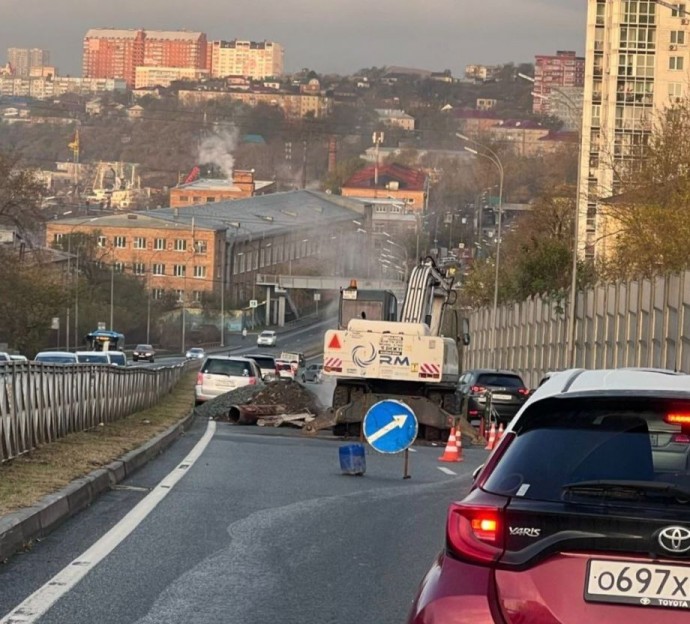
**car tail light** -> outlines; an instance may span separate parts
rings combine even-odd
[[[257,378],[255,377],[249,377],[248,381],[248,385],[256,385],[257,383]]]
[[[477,385],[473,385],[471,388],[471,392],[474,393],[481,393],[486,391],[487,389],[483,386]]]
[[[690,425],[690,413],[671,413],[666,415],[664,419],[667,423],[671,424]]]
[[[489,564],[497,561],[503,551],[503,535],[504,531],[502,514],[499,508],[452,503],[449,509],[447,521],[447,545],[456,556],[479,563]]]
[[[201,372],[200,371],[197,375],[197,385],[202,385],[203,383],[203,373]]]
[[[682,434],[677,434],[673,435],[672,440],[673,443],[686,444],[690,444],[690,435],[684,434],[680,433]]]
[[[518,388],[518,393],[523,396],[529,396],[530,392],[531,391],[527,388],[522,387],[524,388]]]

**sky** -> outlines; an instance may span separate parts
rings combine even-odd
[[[181,29],[206,32],[209,39],[274,41],[284,45],[286,71],[291,72],[307,67],[321,73],[353,73],[364,67],[398,65],[441,71],[448,68],[457,76],[462,76],[466,63],[495,64],[509,62],[533,62],[535,54],[549,54],[561,49],[584,53],[586,0],[389,0],[190,0],[0,0],[0,61],[5,62],[7,47],[37,47],[50,50],[52,62],[62,75],[80,75],[82,37],[91,27],[143,28],[165,30]]]

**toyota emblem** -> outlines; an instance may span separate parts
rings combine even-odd
[[[661,530],[658,536],[659,545],[667,551],[674,554],[682,554],[690,551],[690,529],[679,526],[671,526]]]

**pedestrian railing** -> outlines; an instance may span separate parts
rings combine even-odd
[[[30,362],[0,365],[0,462],[6,461],[45,444],[52,442],[71,433],[88,430],[104,423],[112,422],[153,406],[176,385],[187,367],[187,363],[151,368],[123,368],[100,365],[79,364],[73,365],[54,365]]]

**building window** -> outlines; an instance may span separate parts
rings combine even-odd
[[[201,302],[202,300],[202,291],[193,291],[193,298],[195,302]]]
[[[184,301],[184,290],[178,289],[176,291],[175,289],[176,299],[179,304],[180,303]]]
[[[104,236],[98,236],[97,242],[97,246],[101,248],[102,248],[106,247],[107,243],[107,238]]]
[[[146,271],[146,268],[144,263],[134,263],[133,266],[133,273],[136,275],[145,275]]]
[[[133,248],[136,249],[145,249],[146,247],[146,238],[142,237],[135,237],[133,241]]]
[[[672,17],[680,17],[678,16],[685,17],[686,15],[686,4],[679,4],[678,3],[677,8],[672,9],[671,14]]]
[[[217,201],[215,200],[217,199],[213,196],[207,196],[206,198],[206,202],[209,203]]]
[[[266,249],[261,247],[260,252],[260,260],[259,264],[260,268],[264,268],[266,264]]]
[[[166,248],[166,239],[162,238],[156,238],[155,241],[154,245],[154,249],[159,251],[161,250],[165,250]]]
[[[164,290],[159,288],[156,288],[151,291],[153,299],[158,300],[162,299],[164,296]]]
[[[55,234],[54,235],[54,242],[57,243],[61,242],[64,238],[65,236],[66,235],[61,233],[57,233]]]
[[[175,251],[186,251],[187,247],[187,243],[186,239],[175,239],[174,247]]]
[[[402,213],[402,206],[399,204],[391,204],[391,213],[398,214]]]
[[[114,247],[117,248],[125,248],[126,246],[126,237],[122,236],[118,236],[114,237]]]
[[[202,254],[206,254],[207,252],[207,242],[205,241],[195,241],[194,244],[194,249],[196,253]]]
[[[185,277],[186,275],[186,266],[184,265],[174,265],[173,270],[173,275],[176,277]]]
[[[375,210],[376,213],[385,213],[388,211],[386,205],[377,204],[379,205],[376,205]]]
[[[258,270],[259,259],[259,255],[258,250],[252,253],[253,260],[253,270]]]
[[[188,202],[189,200],[189,196],[183,195],[180,196],[180,201],[183,202]]]
[[[194,204],[195,203],[201,203],[202,201],[202,197],[200,196],[193,196],[192,200]]]
[[[152,267],[152,271],[153,275],[160,276],[164,276],[165,274],[165,265],[163,264],[153,264]]]
[[[204,266],[195,266],[194,269],[194,278],[205,278],[207,274],[207,268]]]
[[[115,262],[113,265],[113,271],[117,273],[123,273],[124,271],[124,263],[120,262]]]
[[[671,31],[670,36],[670,44],[685,45],[685,31]]]
[[[683,70],[684,66],[684,57],[680,56],[673,56],[669,58],[669,70]]]

